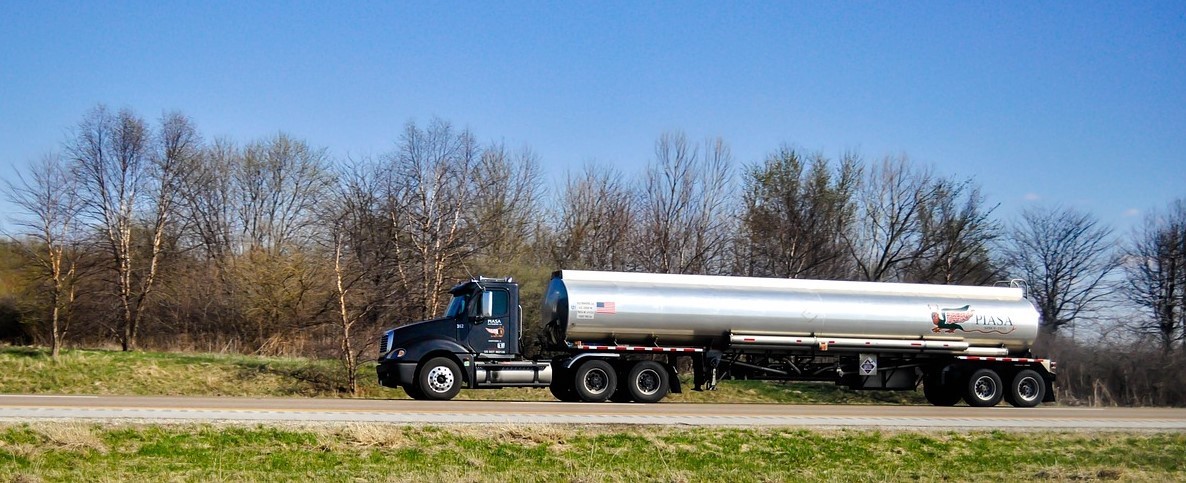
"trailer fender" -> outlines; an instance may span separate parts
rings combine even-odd
[[[577,365],[578,362],[583,359],[592,357],[599,358],[620,358],[622,355],[615,353],[580,353],[566,360],[563,367],[570,370]]]

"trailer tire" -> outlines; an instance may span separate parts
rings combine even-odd
[[[445,357],[437,357],[430,360],[421,367],[417,379],[418,391],[422,393],[425,399],[432,400],[449,400],[455,397],[460,391],[463,382],[460,370],[454,361]]]
[[[633,365],[628,372],[626,380],[626,389],[633,400],[642,403],[653,403],[658,402],[666,396],[670,389],[667,369],[657,362],[653,361],[642,361]]]
[[[1009,386],[1009,390],[1005,395],[1006,401],[1013,406],[1018,407],[1034,407],[1040,404],[1043,400],[1045,396],[1045,380],[1035,371],[1028,368],[1017,373],[1013,378]]]
[[[576,393],[582,401],[591,402],[604,402],[613,394],[617,386],[617,376],[612,366],[604,360],[588,360],[579,366],[575,372],[573,380]]]
[[[999,404],[1005,393],[1001,379],[997,373],[991,369],[983,368],[973,372],[967,381],[964,399],[972,407],[991,407]]]
[[[951,384],[942,384],[939,377],[928,377],[923,383],[923,393],[926,400],[934,406],[945,407],[953,406],[961,400],[962,396],[959,386]]]

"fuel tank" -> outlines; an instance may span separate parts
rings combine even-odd
[[[828,338],[847,341],[872,341],[868,347],[917,346],[922,352],[947,345],[958,348],[993,348],[997,354],[1024,354],[1032,345],[1039,332],[1039,315],[1021,288],[811,280],[562,270],[554,273],[547,290],[541,311],[549,342],[555,349],[577,343],[707,347],[724,347],[744,341],[776,344],[807,340],[826,343]]]

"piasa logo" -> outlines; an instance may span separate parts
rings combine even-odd
[[[979,314],[969,305],[950,308],[942,308],[938,305],[930,305],[931,310],[932,332],[937,333],[953,333],[957,330],[961,332],[1008,334],[1017,329],[1009,316],[998,316],[990,314]]]

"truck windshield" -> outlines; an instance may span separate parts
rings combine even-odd
[[[466,300],[466,297],[462,295],[455,295],[451,301],[443,318],[453,318],[464,312]]]

